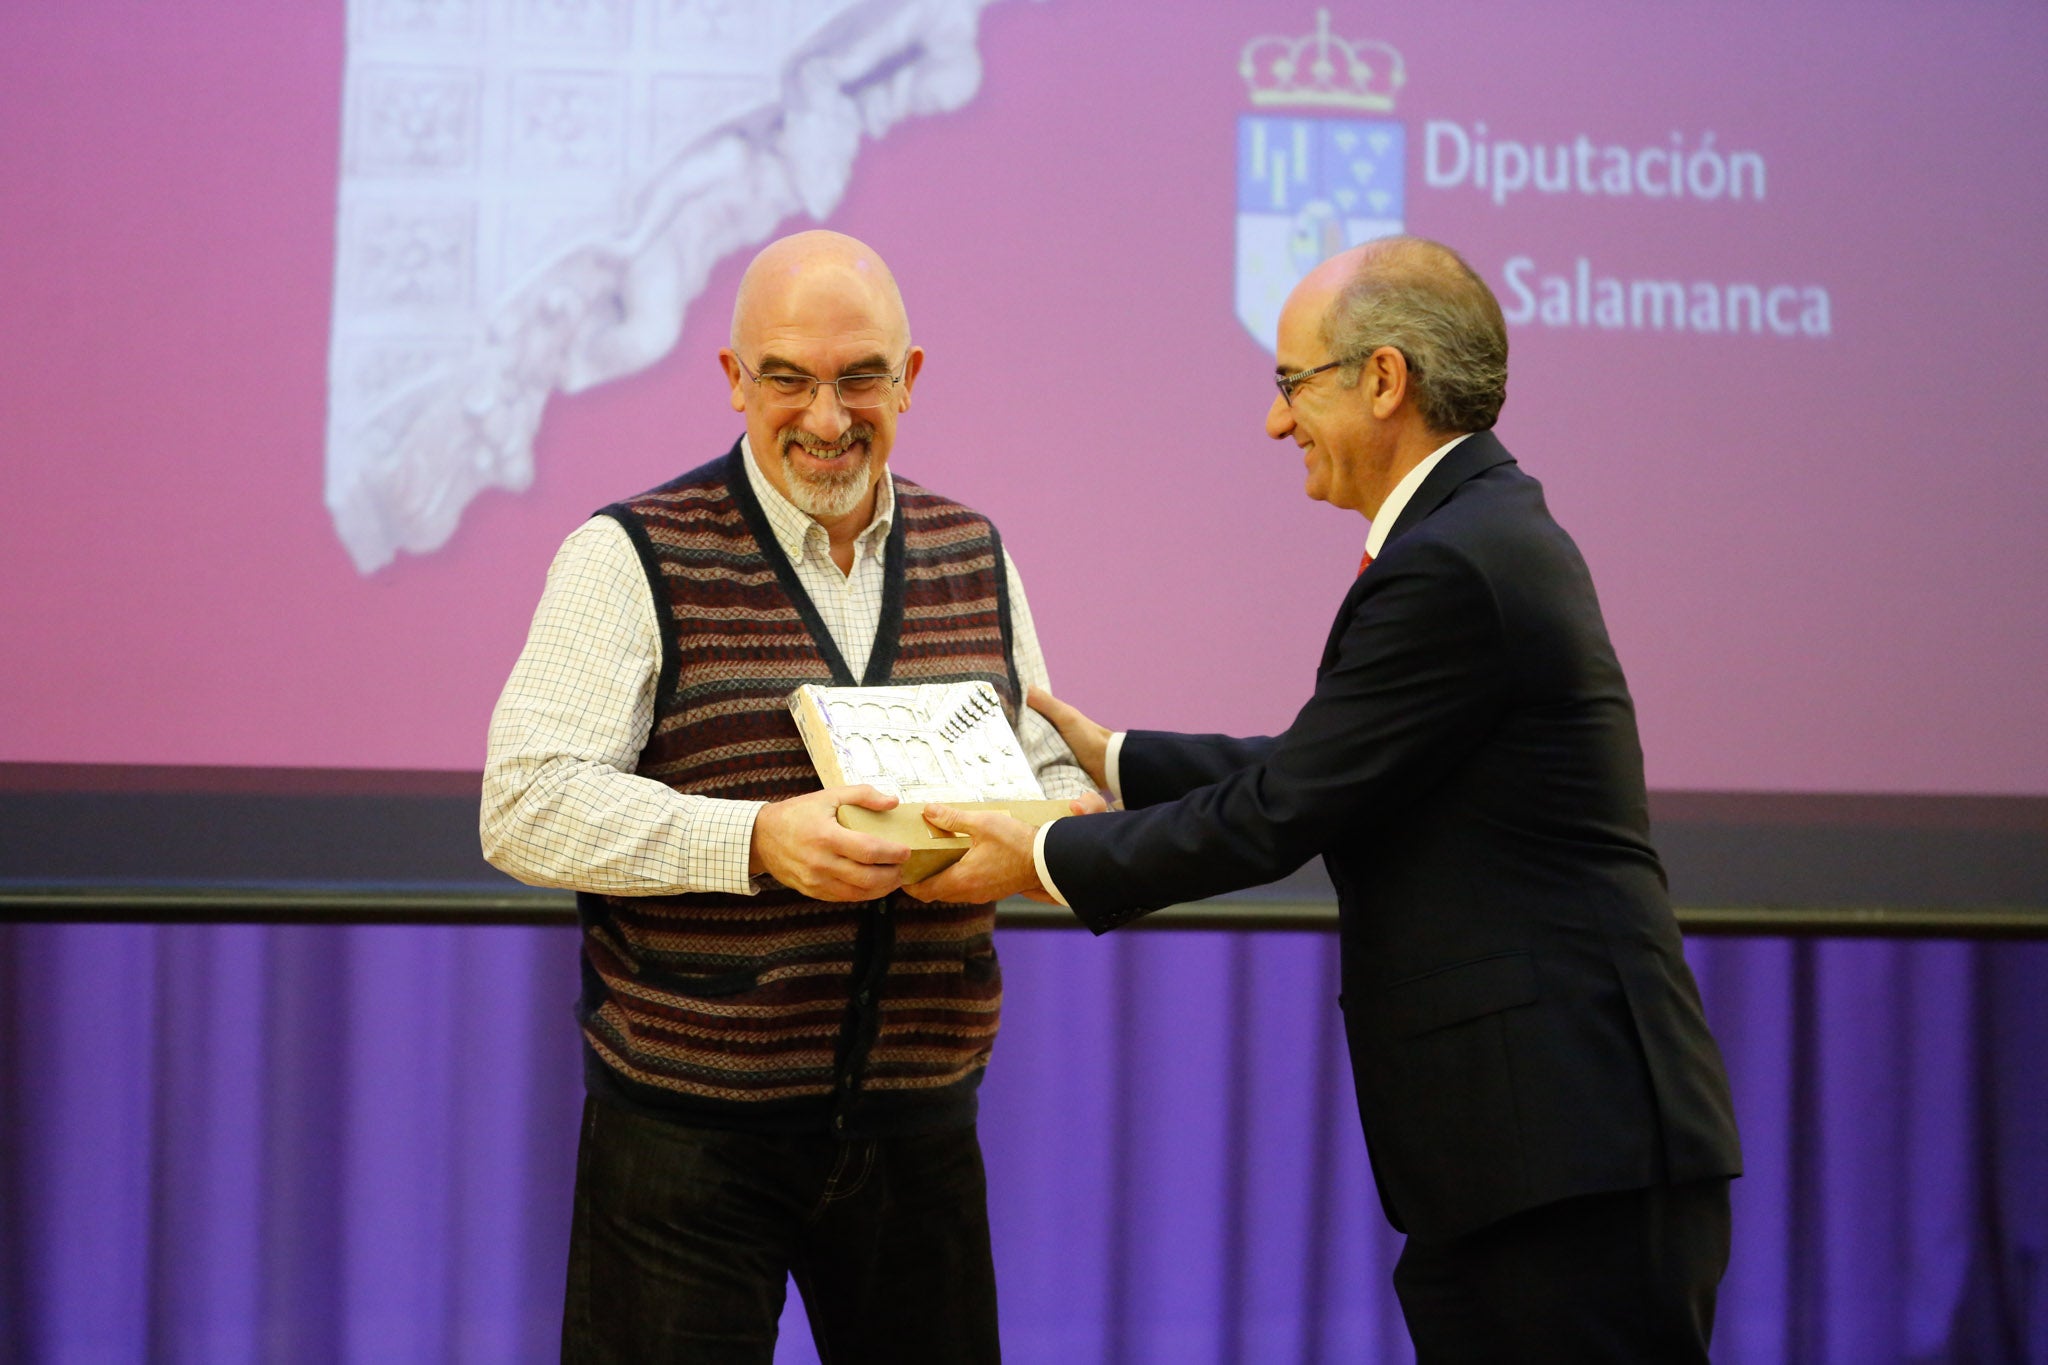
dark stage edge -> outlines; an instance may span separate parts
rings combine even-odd
[[[482,862],[476,834],[478,777],[473,773],[0,764],[0,918],[20,922],[554,925],[575,921],[569,893],[525,888]],[[1653,821],[1682,927],[1689,935],[2048,938],[2048,797],[1661,792],[1652,794]],[[1319,862],[1272,886],[1155,912],[1134,928],[1326,930],[1336,925],[1334,898]],[[1015,900],[1000,907],[998,924],[1008,928],[1078,927],[1064,909]]]

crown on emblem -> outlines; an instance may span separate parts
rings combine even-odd
[[[1251,39],[1242,50],[1239,67],[1254,105],[1300,105],[1392,111],[1396,94],[1405,82],[1405,63],[1395,48],[1376,40],[1350,41],[1331,34],[1328,9],[1318,9],[1316,32],[1296,39],[1266,36]]]

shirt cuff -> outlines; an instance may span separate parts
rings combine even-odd
[[[1047,833],[1057,819],[1039,827],[1035,833],[1033,847],[1033,859],[1036,872],[1042,888],[1061,905],[1071,909],[1071,905],[1053,882],[1047,866],[1045,851]]]
[[[1120,809],[1124,805],[1120,779],[1120,754],[1127,732],[1114,732],[1108,742],[1104,764],[1106,782],[1112,802]]]
[[[773,879],[752,877],[749,872],[754,826],[764,803],[716,798],[705,801],[686,845],[687,882],[693,889],[750,896]]]

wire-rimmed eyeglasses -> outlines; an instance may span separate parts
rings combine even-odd
[[[735,355],[735,359],[746,376],[760,388],[772,408],[803,409],[811,405],[820,386],[833,386],[843,407],[850,409],[879,407],[887,403],[900,374],[870,373],[844,375],[835,380],[822,380],[810,375],[787,371],[779,371],[757,374]]]
[[[1293,394],[1304,384],[1318,374],[1338,367],[1346,362],[1337,360],[1297,372],[1293,374],[1275,377],[1276,386],[1285,404],[1291,408]]]

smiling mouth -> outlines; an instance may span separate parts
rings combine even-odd
[[[845,462],[849,456],[864,455],[870,450],[873,430],[865,424],[856,424],[843,434],[837,444],[811,443],[796,432],[785,432],[781,444],[785,459],[793,451],[800,451],[809,459],[823,465],[834,465]]]

